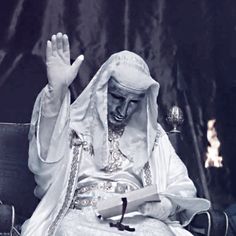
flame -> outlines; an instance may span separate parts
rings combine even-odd
[[[223,166],[222,162],[223,160],[222,156],[219,156],[220,141],[218,140],[217,133],[215,128],[215,124],[216,120],[214,118],[213,120],[209,120],[208,123],[207,138],[210,145],[207,147],[207,151],[206,156],[207,158],[205,162],[205,168],[212,167],[216,167],[218,168]]]

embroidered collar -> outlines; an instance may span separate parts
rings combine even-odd
[[[125,128],[123,127],[124,128],[114,129],[109,128],[108,133],[108,140],[110,141],[118,139],[123,135],[124,131]]]

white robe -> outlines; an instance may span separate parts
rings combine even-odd
[[[186,168],[175,152],[165,132],[157,122],[158,111],[156,102],[160,85],[150,76],[149,70],[144,60],[132,52],[124,51],[112,55],[102,66],[82,93],[71,106],[70,103],[70,94],[67,93],[61,107],[51,139],[46,159],[41,158],[41,148],[39,140],[40,133],[40,118],[46,87],[37,98],[33,111],[29,136],[30,140],[29,155],[29,168],[34,173],[37,186],[35,190],[35,195],[42,199],[30,219],[24,223],[22,230],[22,236],[44,236],[53,235],[72,215],[68,210],[75,191],[81,159],[86,148],[86,143],[92,142],[95,158],[95,163],[100,170],[107,166],[109,149],[108,144],[107,101],[108,80],[113,76],[120,83],[130,88],[147,91],[137,110],[130,119],[119,142],[119,147],[122,153],[126,156],[134,157],[133,172],[140,176],[144,186],[151,184],[156,184],[159,193],[169,198],[174,205],[178,206],[178,212],[164,222],[175,235],[188,236],[190,234],[181,227],[188,224],[194,215],[198,212],[207,210],[210,206],[207,200],[195,198],[196,190],[188,176]],[[71,130],[76,131],[81,140],[81,146],[71,147]],[[146,217],[143,221],[143,228],[145,228],[150,220]],[[94,234],[97,235],[102,226],[98,224]],[[78,232],[85,236],[87,231],[85,226],[84,232]],[[163,223],[154,220],[158,225],[163,225]],[[157,225],[152,223],[153,229]],[[139,235],[136,230],[135,235]],[[83,218],[82,222],[86,223]]]
[[[83,144],[76,150],[70,148],[70,95],[67,94],[63,103],[55,128],[51,141],[47,160],[45,161],[40,157],[39,128],[40,119],[41,99],[44,94],[43,90],[36,101],[33,113],[30,134],[29,167],[34,174],[37,185],[35,191],[35,195],[42,199],[30,219],[25,222],[22,228],[22,236],[31,236],[54,235],[60,224],[67,213],[74,194],[81,158],[83,154]],[[142,171],[142,178],[144,186],[151,183],[157,185],[159,193],[169,197],[174,204],[178,205],[179,209],[183,210],[165,222],[174,234],[183,236],[191,235],[179,225],[186,226],[197,212],[208,210],[210,205],[208,201],[203,199],[199,199],[195,197],[196,191],[192,182],[189,178],[185,166],[176,154],[167,136],[159,124],[158,127],[157,136],[149,163]],[[153,222],[158,222],[155,226],[162,225],[157,219],[152,219]],[[94,229],[94,234],[99,235],[99,225],[98,229]],[[143,235],[145,234],[139,234],[136,230],[135,235]],[[83,140],[83,134],[79,136]],[[85,231],[80,235],[86,235]],[[107,230],[111,233],[108,225]],[[125,232],[127,235],[132,233]]]

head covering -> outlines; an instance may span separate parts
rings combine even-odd
[[[71,128],[77,132],[82,133],[85,137],[89,137],[94,149],[95,164],[102,169],[108,164],[108,154],[109,156],[108,139],[107,100],[108,82],[112,75],[118,82],[127,87],[139,90],[147,90],[145,98],[141,100],[141,103],[138,109],[132,116],[127,125],[121,138],[119,147],[123,154],[133,159],[134,163],[133,167],[135,172],[136,171],[140,170],[148,160],[151,154],[155,140],[157,129],[157,98],[159,89],[159,85],[150,75],[148,67],[142,58],[136,54],[128,51],[121,51],[121,52],[114,54],[106,61],[95,75],[89,84],[71,106]]]

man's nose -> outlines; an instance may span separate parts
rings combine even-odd
[[[123,103],[119,105],[121,106],[118,106],[117,110],[120,117],[121,116],[123,118],[125,118],[127,115],[128,105],[129,107],[129,102],[130,101],[126,100],[122,102]]]

